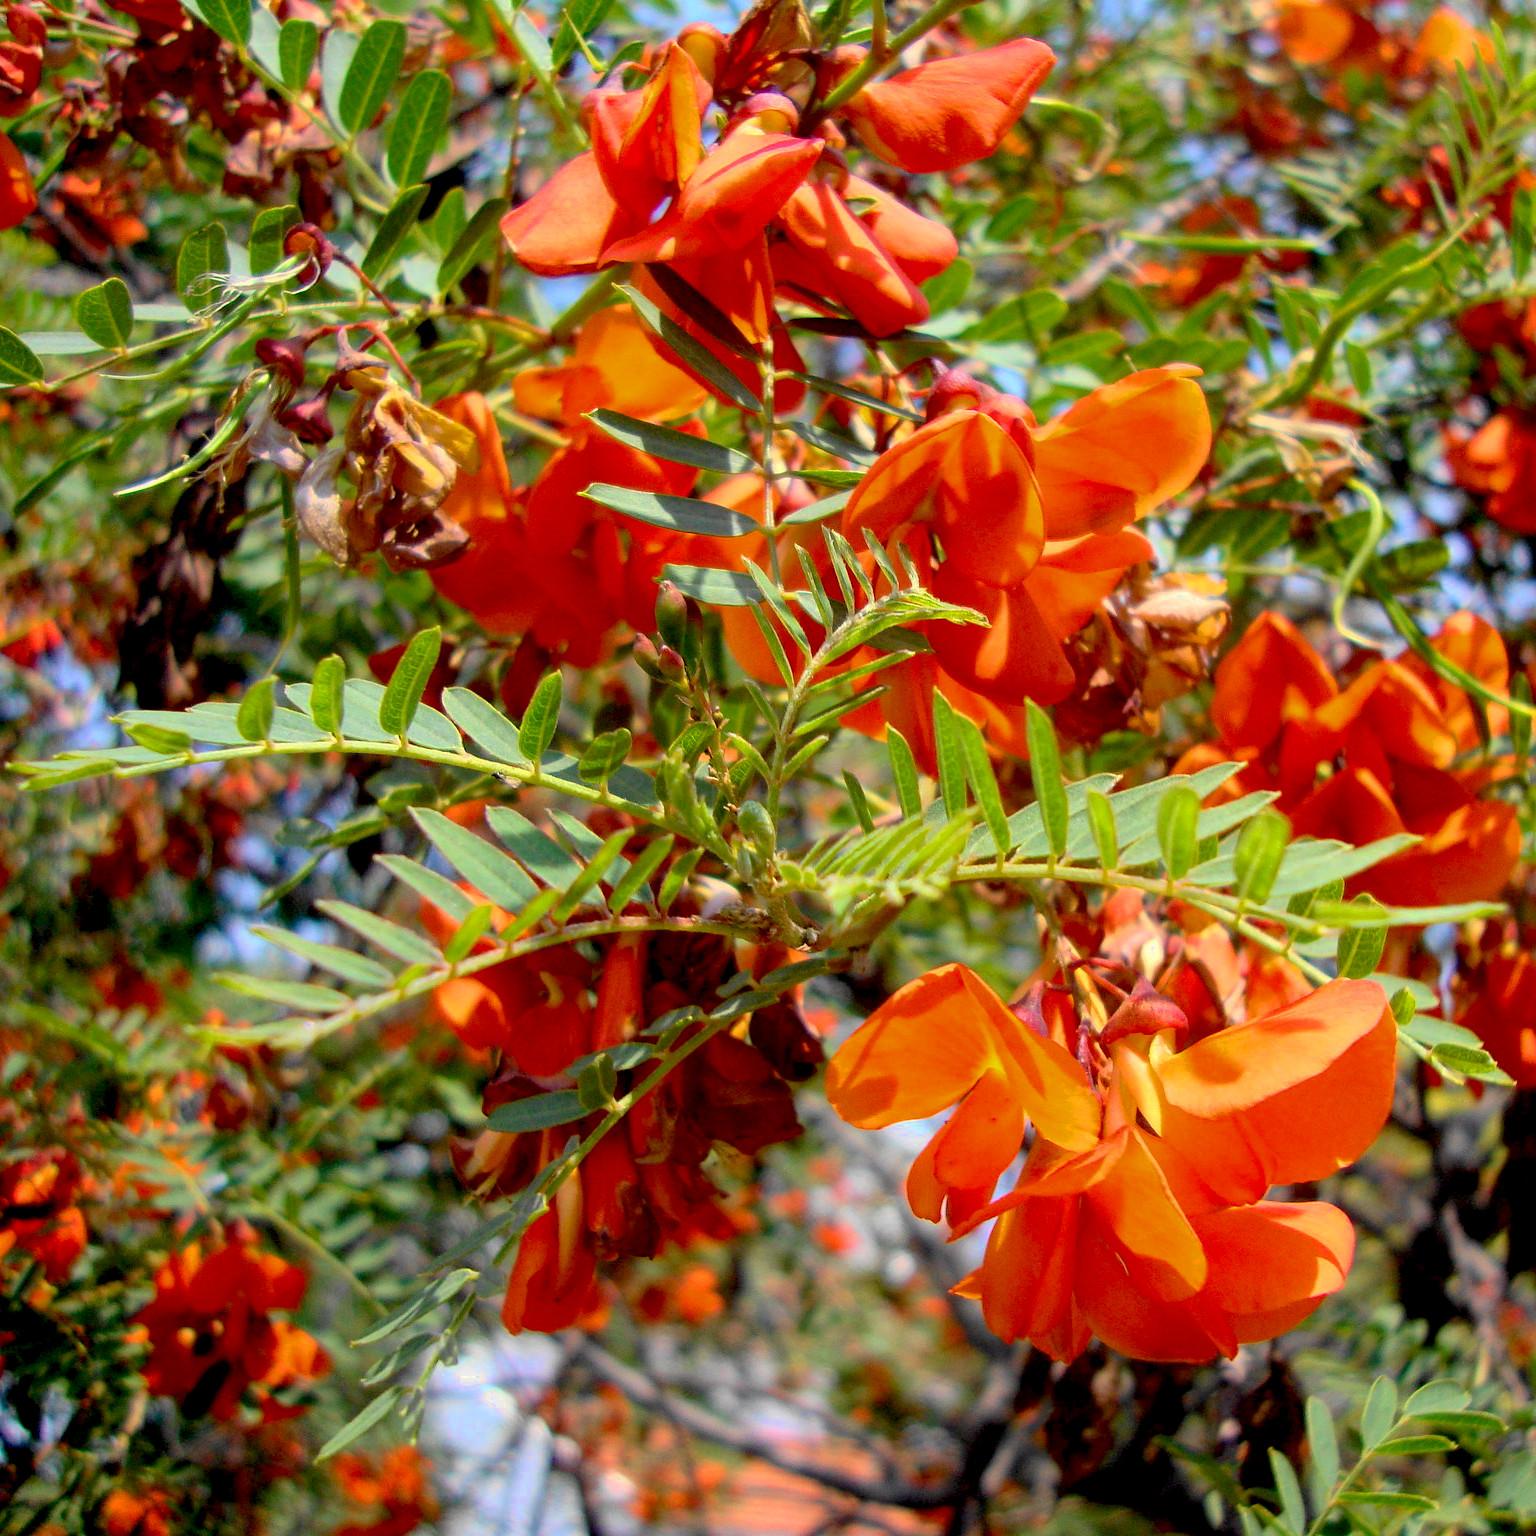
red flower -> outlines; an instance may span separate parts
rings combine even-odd
[[[1536,953],[1531,942],[1536,936],[1509,921],[1489,924],[1472,954],[1462,952],[1455,986],[1463,1001],[1456,1021],[1477,1034],[1502,1070],[1523,1090],[1536,1089]]]
[[[250,1388],[266,1417],[290,1412],[270,1397],[272,1392],[318,1379],[329,1371],[329,1358],[310,1334],[273,1314],[298,1308],[308,1284],[302,1269],[256,1247],[254,1232],[237,1223],[221,1246],[205,1251],[197,1242],[172,1252],[155,1276],[156,1294],[134,1319],[147,1331],[151,1354],[143,1372],[150,1391],[175,1398],[189,1417],[209,1413],[218,1420],[235,1419]]]
[[[509,1330],[551,1331],[592,1321],[602,1310],[598,1265],[626,1256],[652,1257],[667,1247],[734,1235],[736,1223],[702,1166],[718,1142],[748,1156],[799,1133],[799,1125],[784,1075],[803,1076],[804,1051],[768,1055],[748,1041],[720,1033],[705,1041],[602,1138],[523,1235],[509,1278],[501,1316]],[[483,1095],[487,1112],[544,1091],[575,1086],[570,1070],[579,1057],[633,1040],[651,1020],[690,1004],[713,1006],[717,988],[736,963],[732,946],[722,939],[626,934],[602,940],[599,959],[566,946],[505,960],[437,988],[436,1008],[467,1043],[499,1052],[499,1070]],[[460,1177],[482,1198],[515,1195],[560,1156],[573,1129],[583,1136],[600,1122],[595,1115],[546,1131],[515,1133],[487,1130],[455,1153]],[[653,1067],[645,1062],[620,1074],[619,1093],[642,1084]],[[445,936],[450,927],[440,912],[424,908],[428,928]]]
[[[753,15],[728,40],[708,26],[694,26],[660,52],[646,83],[634,91],[600,87],[583,104],[593,147],[557,171],[529,200],[507,214],[501,227],[519,261],[545,276],[591,271],[619,262],[663,267],[752,348],[773,337],[785,372],[799,367],[772,313],[775,289],[817,308],[845,308],[870,335],[890,335],[927,318],[928,305],[918,286],[950,264],[958,251],[953,235],[847,169],[842,129],[811,107],[802,127],[801,104],[815,73],[808,37],[786,38]],[[1054,60],[1045,45],[1023,38],[1003,47],[931,62],[865,87],[837,112],[876,153],[909,170],[950,170],[995,151]],[[826,88],[858,65],[864,50],[852,49],[821,60],[819,83]],[[721,347],[721,327],[697,322],[704,346]],[[711,142],[710,103],[725,112],[723,130]],[[742,378],[754,392],[759,387],[754,366]],[[728,345],[720,361],[735,366]]]
[[[1242,276],[1256,256],[1247,252],[1188,252],[1182,253],[1172,265],[1155,262],[1144,263],[1138,273],[1143,282],[1160,287],[1170,303],[1180,307],[1191,307]],[[1226,196],[1202,204],[1180,220],[1179,229],[1185,234],[1201,234],[1254,240],[1262,236],[1261,216],[1257,205],[1247,197]],[[1259,265],[1273,271],[1289,271],[1305,265],[1309,258],[1305,252],[1258,253]]]
[[[37,198],[33,182],[24,157],[7,134],[0,132],[0,230],[10,229],[22,223],[37,207]]]
[[[23,4],[10,4],[5,11],[9,38],[0,42],[0,117],[16,117],[31,105],[41,81],[44,51],[47,41],[46,22],[33,8]]]
[[[582,493],[595,482],[678,495],[692,491],[698,473],[615,441],[585,418],[597,406],[660,421],[701,404],[704,392],[656,351],[631,310],[626,307],[602,312],[583,327],[569,362],[559,367],[530,370],[513,381],[518,409],[559,423],[567,437],[527,489],[513,487],[498,427],[483,397],[472,392],[439,402],[438,411],[472,431],[479,448],[479,469],[459,474],[441,510],[469,536],[469,547],[454,560],[432,571],[440,593],[470,611],[485,630],[498,636],[527,636],[541,650],[578,666],[593,666],[608,656],[620,626],[647,627],[654,614],[656,583],[668,561],[686,558],[687,537],[616,515]],[[539,582],[509,580],[509,571],[539,570]]]
[[[0,1261],[17,1259],[16,1249],[38,1262],[46,1279],[56,1285],[67,1279],[88,1243],[84,1215],[75,1203],[81,1184],[80,1168],[71,1154],[60,1149],[29,1155],[0,1169]]]

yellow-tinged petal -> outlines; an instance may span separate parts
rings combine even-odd
[[[1124,1130],[1125,1148],[1107,1176],[1085,1193],[1085,1198],[1113,1231],[1115,1241],[1137,1287],[1163,1300],[1182,1300],[1200,1291],[1207,1280],[1207,1260],[1201,1242],[1139,1130]]]
[[[1188,487],[1208,460],[1212,435],[1208,407],[1194,377],[1200,371],[1184,364],[1145,370],[1095,390],[1034,433],[1036,470],[1051,540],[1116,531]]]
[[[963,978],[972,974],[960,964],[946,964],[898,989],[839,1049],[829,1064],[826,1082],[827,1099],[841,1117],[860,1128],[873,1128],[935,1114],[962,1099],[984,1073],[1000,1064],[996,1040],[988,1028],[987,1015],[973,1004]]]
[[[1081,1065],[1061,1045],[1029,1030],[974,972],[959,966],[964,992],[988,1021],[1007,1052],[1012,1087],[1028,1117],[1043,1138],[1068,1151],[1084,1151],[1098,1145],[1102,1120],[1101,1103],[1089,1086]]]

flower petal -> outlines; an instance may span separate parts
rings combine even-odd
[[[0,230],[9,229],[19,224],[37,208],[36,192],[25,158],[7,134],[0,131]]]
[[[1048,703],[1064,699],[1074,686],[1076,676],[1060,644],[1033,599],[1034,575],[1021,584],[1005,589],[967,579],[947,563],[935,574],[933,593],[943,600],[976,609],[987,616],[988,625],[937,623],[926,626],[926,634],[941,665],[964,686],[1013,702],[1029,698]]]
[[[501,231],[516,258],[527,269],[542,276],[558,276],[595,271],[605,260],[603,253],[611,243],[635,229],[635,219],[620,209],[607,189],[592,153],[580,154],[554,174],[530,199],[507,213],[501,221]]]
[[[932,523],[944,542],[946,560],[956,573],[999,588],[1021,581],[1036,564],[1044,545],[1044,521],[1039,491],[1026,454],[999,424],[977,411],[959,410],[937,418],[882,454],[855,491],[844,513],[843,530],[859,548],[861,530],[866,527],[884,542],[899,536],[904,525]]]
[[[1098,388],[1035,432],[1035,470],[1044,504],[1048,536],[1054,540],[1115,531],[1186,489],[1206,464],[1211,444],[1210,415],[1192,368],[1178,364],[1135,373],[1115,383]]]
[[[935,1114],[960,1100],[999,1059],[998,1044],[985,1012],[973,1005],[965,987],[966,967],[953,963],[935,969],[900,988],[838,1049],[828,1066],[825,1091],[834,1110],[848,1122],[865,1130]]]
[[[996,150],[1056,61],[1047,45],[1026,37],[1001,46],[931,61],[864,88],[842,110],[871,152],[909,172],[948,171],[987,157]]]
[[[858,217],[868,228],[874,238],[914,283],[922,283],[948,268],[958,254],[958,241],[947,225],[918,213],[874,183],[850,174],[842,189],[844,198],[860,209]]]
[[[1137,1284],[1137,1277],[1127,1266],[1110,1223],[1086,1204],[1079,1229],[1075,1298],[1088,1327],[1106,1346],[1133,1359],[1190,1362],[1208,1360],[1220,1354],[1236,1354],[1237,1340],[1229,1320],[1199,1295],[1175,1301],[1153,1295]]]
[[[681,257],[700,257],[737,249],[760,235],[806,176],[821,153],[822,143],[746,127],[737,129],[710,150],[679,191],[671,206],[652,227],[614,241],[603,251],[602,262],[666,262]]]
[[[1374,1141],[1390,1111],[1395,1073],[1396,1030],[1382,989],[1372,981],[1336,979],[1288,1008],[1212,1034],[1162,1063],[1157,1073],[1164,1099],[1162,1135],[1212,1189],[1234,1201],[1253,1201],[1272,1185],[1324,1178],[1358,1158]]]
[[[1265,1202],[1228,1208],[1194,1219],[1210,1263],[1210,1281],[1204,1296],[1232,1317],[1238,1340],[1248,1343],[1266,1340],[1293,1327],[1310,1315],[1324,1298],[1341,1288],[1351,1267],[1355,1245],[1354,1229],[1344,1212],[1325,1202]]]
[[[808,182],[798,187],[778,217],[787,241],[773,249],[776,282],[797,288],[815,304],[831,300],[845,309],[873,336],[888,336],[928,319],[929,305],[921,292],[862,221],[854,216],[835,187],[823,182]]]
[[[1057,1360],[1075,1359],[1087,1346],[1091,1335],[1075,1299],[1080,1201],[1070,1198],[1032,1201],[1006,1214],[998,1223],[989,1240],[983,1264],[960,1293],[979,1295],[988,1327],[1007,1343],[1024,1337]]]
[[[1338,694],[1337,685],[1325,662],[1290,620],[1276,612],[1262,613],[1217,667],[1211,717],[1226,745],[1265,749],[1289,721],[1310,717],[1317,707]]]

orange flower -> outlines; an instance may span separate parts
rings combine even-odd
[[[172,1523],[173,1496],[166,1490],[159,1488],[145,1488],[135,1492],[119,1488],[108,1493],[97,1513],[103,1536],[171,1536],[176,1527]]]
[[[1363,11],[1370,8],[1372,0],[1356,6],[1345,0],[1280,0],[1276,18],[1276,29],[1282,49],[1293,62],[1304,67],[1326,67],[1340,73],[1351,68],[1365,74],[1382,73],[1393,50],[1388,41]]]
[[[1468,736],[1470,704],[1460,692],[1438,682],[1421,662],[1386,660],[1370,664],[1342,692],[1323,661],[1289,620],[1274,613],[1262,615],[1218,666],[1211,712],[1218,739],[1185,752],[1174,771],[1191,772],[1216,761],[1239,760],[1246,767],[1220,791],[1224,797],[1271,789],[1298,833],[1359,844],[1409,833],[1421,841],[1357,876],[1353,885],[1396,905],[1436,904],[1495,898],[1519,856],[1518,820],[1512,805],[1476,798],[1489,774],[1477,765],[1458,767],[1458,756],[1476,745],[1475,724]],[[1502,643],[1492,629],[1470,615],[1456,615],[1433,643],[1446,654],[1479,672],[1493,686],[1508,673]]]
[[[1500,952],[1489,959],[1477,994],[1459,1021],[1479,1036],[1500,1067],[1520,1089],[1536,1089],[1536,957],[1529,951]]]
[[[237,1222],[222,1245],[207,1252],[196,1242],[174,1251],[155,1275],[155,1296],[135,1317],[148,1333],[151,1353],[143,1374],[151,1392],[174,1397],[189,1418],[208,1413],[221,1421],[235,1418],[250,1387],[265,1417],[282,1416],[290,1411],[271,1398],[271,1392],[315,1380],[329,1372],[329,1358],[310,1334],[272,1313],[297,1309],[303,1298],[308,1279],[302,1269],[256,1247],[254,1232]]]
[[[927,320],[930,307],[917,285],[946,268],[958,253],[957,241],[945,227],[911,211],[874,184],[824,162],[792,193],[775,223],[776,240],[770,247],[773,276],[779,289],[815,307],[825,308],[829,299],[846,310],[873,336],[886,336]]]
[[[52,184],[51,207],[57,217],[67,222],[74,237],[86,250],[99,258],[109,257],[113,251],[133,245],[147,238],[147,227],[138,215],[139,191],[126,175],[111,177],[99,174],[88,176],[73,171],[61,173]]]
[[[513,396],[517,408],[525,414],[575,428],[586,413],[600,407],[647,420],[665,422],[691,413],[703,405],[708,393],[661,352],[633,309],[627,304],[604,309],[580,326],[567,360],[559,365],[524,370],[512,378]]]
[[[720,1315],[725,1309],[726,1304],[720,1293],[718,1276],[707,1264],[691,1264],[672,1277],[646,1287],[637,1299],[636,1308],[640,1315],[653,1322],[676,1321],[698,1326]]]
[[[1463,489],[1485,498],[1484,507],[1489,517],[1516,535],[1536,533],[1536,412],[1512,406],[1497,411],[1473,434],[1455,426],[1446,433],[1446,459],[1453,478]]]
[[[955,372],[945,376],[929,397],[927,423],[883,453],[853,493],[843,515],[843,531],[859,548],[867,531],[891,549],[901,544],[938,597],[985,614],[989,627],[935,624],[924,627],[934,651],[883,674],[882,716],[909,737],[922,763],[932,764],[931,699],[935,686],[961,711],[986,723],[989,741],[1001,751],[1022,751],[1024,698],[1056,703],[1074,688],[1075,675],[1061,643],[1084,626],[1130,565],[1151,558],[1151,546],[1128,525],[1185,488],[1204,464],[1210,445],[1210,419],[1192,368],[1177,365],[1140,372],[1094,391],[1041,427],[1025,404]],[[870,729],[873,723],[856,714],[849,723]]]
[[[7,134],[0,132],[0,230],[10,229],[22,223],[38,206],[34,185],[24,157]]]
[[[82,1211],[74,1204],[81,1182],[80,1170],[73,1155],[57,1149],[27,1156],[0,1169],[0,1262],[17,1249],[39,1263],[46,1279],[56,1285],[66,1280],[87,1246],[87,1229]]]
[[[1079,1151],[1092,1147],[1098,1139],[1099,1110],[1076,1094],[1083,1081],[1080,1067],[1059,1044],[1026,1036],[1018,1021],[974,973],[962,965],[950,963],[899,989],[837,1052],[827,1070],[827,1095],[841,1117],[864,1130],[931,1116],[954,1104],[958,1108],[913,1164],[906,1186],[913,1211],[933,1221],[946,1212],[954,1223],[988,1201],[997,1180],[1018,1154],[1027,1120],[1060,1145]]]
[[[1045,44],[1029,38],[1019,38],[1001,46],[926,62],[863,89],[841,110],[864,144],[881,158],[909,172],[947,172],[994,154],[1054,65],[1056,56]]]
[[[439,1507],[427,1480],[433,1465],[411,1444],[392,1448],[376,1458],[360,1453],[341,1453],[332,1464],[333,1476],[347,1499],[357,1505],[377,1507],[378,1517],[367,1521],[350,1522],[336,1529],[332,1536],[407,1536],[424,1522],[435,1518]]]
[[[1347,1217],[1330,1204],[1267,1201],[1269,1186],[1324,1178],[1362,1155],[1391,1109],[1396,1031],[1379,986],[1338,980],[1284,1009],[1219,1030],[1180,1048],[1188,1023],[1175,1003],[1143,984],[1096,1035],[1080,1026],[1078,1058],[1008,1008],[964,967],[950,964],[896,992],[838,1052],[828,1076],[828,1098],[842,1116],[863,1127],[932,1115],[958,1101],[959,1107],[913,1166],[908,1185],[914,1211],[936,1218],[939,1196],[967,1211],[956,1235],[998,1216],[982,1265],[959,1289],[981,1300],[988,1325],[1007,1341],[1024,1337],[1057,1359],[1072,1360],[1095,1336],[1122,1353],[1145,1359],[1201,1361],[1290,1329],[1342,1284],[1353,1256],[1353,1235]],[[1023,1173],[1013,1191],[988,1204],[978,1201],[1018,1153],[1027,1121],[1036,1131]]]
[[[1441,209],[1454,197],[1455,179],[1448,150],[1442,145],[1435,145],[1425,155],[1423,174],[1404,178],[1382,189],[1382,200],[1390,206],[1405,208],[1408,214],[1403,228],[1418,231],[1428,225],[1438,225]],[[1463,238],[1480,243],[1491,238],[1495,223],[1508,232],[1513,221],[1515,199],[1521,191],[1536,186],[1536,172],[1522,167],[1487,198],[1491,212],[1467,229]],[[1497,302],[1475,308],[1501,311],[1503,306]]]
[[[1471,72],[1479,61],[1492,62],[1495,55],[1492,39],[1448,5],[1440,5],[1424,22],[1405,61],[1406,73],[1423,74],[1439,70],[1454,78],[1458,66]]]
[[[647,85],[638,91],[598,90],[589,97],[585,110],[593,130],[593,148],[566,165],[527,201],[504,216],[501,228],[518,261],[540,275],[568,275],[619,262],[662,262],[738,249],[758,237],[821,153],[822,144],[764,127],[756,115],[742,119],[712,148],[705,150],[700,137],[710,89],[688,53],[673,42]],[[652,214],[663,201],[669,205],[653,225]]]

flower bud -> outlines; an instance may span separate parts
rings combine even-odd
[[[306,344],[294,338],[263,338],[257,342],[254,349],[256,357],[262,364],[295,389],[302,387],[305,379]]]
[[[312,223],[305,222],[293,226],[285,236],[283,244],[284,255],[302,257],[304,262],[298,275],[299,286],[306,289],[324,277],[336,255],[335,248],[320,228]]]
[[[783,93],[774,91],[760,91],[750,97],[742,109],[741,116],[758,120],[760,127],[766,131],[793,134],[798,126],[800,114],[797,104]]]
[[[759,801],[747,800],[740,807],[737,813],[737,824],[744,837],[759,851],[766,856],[771,855],[776,847],[776,828],[765,807]]]
[[[684,647],[689,613],[688,601],[674,583],[664,580],[659,583],[655,614],[658,634],[664,645],[674,648]]]
[[[929,421],[957,410],[984,410],[996,393],[991,387],[977,380],[962,369],[948,369],[936,379],[927,399],[925,415]]]
[[[677,35],[677,44],[693,61],[706,81],[713,85],[718,69],[727,49],[727,40],[716,28],[707,23],[693,23],[683,28]]]
[[[334,429],[329,421],[327,402],[324,398],[318,396],[288,407],[279,413],[278,420],[304,442],[320,445],[327,443],[334,436]]]
[[[646,675],[656,680],[660,680],[660,656],[655,644],[648,635],[637,635],[632,648],[632,656],[635,662]]]

